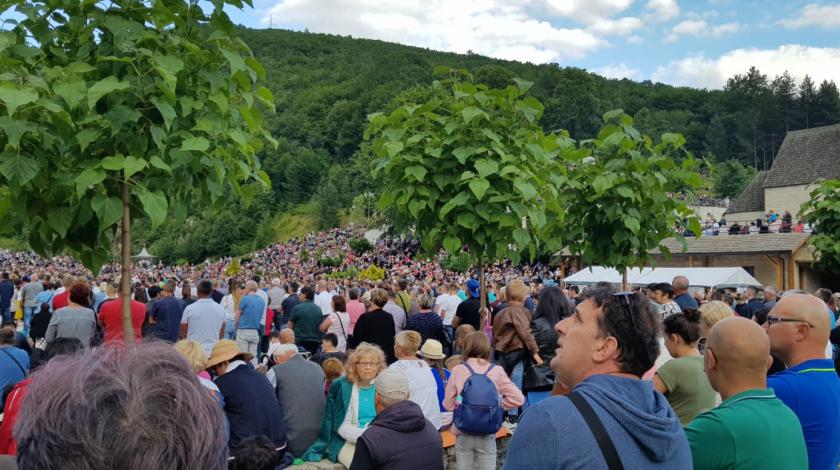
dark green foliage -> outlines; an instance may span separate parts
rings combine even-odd
[[[355,254],[361,254],[370,251],[374,246],[365,238],[354,238],[349,240],[349,245]]]
[[[819,263],[829,272],[835,273],[840,271],[840,180],[825,180],[811,192],[810,199],[801,207],[800,212],[818,231],[809,240],[816,250],[815,257],[819,257]]]
[[[757,173],[753,167],[744,165],[736,160],[731,160],[713,166],[712,173],[714,181],[714,192],[716,197],[723,198],[736,198],[743,190],[750,183]]]

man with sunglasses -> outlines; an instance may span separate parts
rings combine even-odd
[[[801,423],[807,447],[810,469],[837,469],[840,464],[840,395],[840,382],[832,361],[826,358],[825,349],[829,338],[830,326],[823,300],[808,294],[785,295],[768,314],[764,327],[769,337],[772,353],[786,364],[787,369],[768,377],[767,384],[785,404],[793,410]]]
[[[522,418],[508,449],[505,469],[551,469],[574,468],[601,469],[628,468],[663,469],[692,469],[690,449],[678,418],[663,395],[653,389],[652,382],[641,380],[641,376],[652,367],[659,353],[660,322],[658,313],[652,303],[640,293],[615,293],[609,284],[598,284],[583,293],[573,315],[561,321],[554,327],[559,335],[557,353],[551,364],[558,380],[572,389],[571,395],[549,398],[528,409]]]

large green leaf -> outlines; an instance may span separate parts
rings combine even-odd
[[[87,147],[93,142],[100,137],[101,131],[95,129],[87,128],[80,131],[76,134],[76,139],[82,153],[84,153]]]
[[[459,163],[463,165],[470,156],[476,153],[477,149],[470,147],[457,147],[453,152],[453,154]]]
[[[48,212],[47,222],[52,229],[62,238],[66,237],[69,228],[73,221],[73,212],[64,207],[50,208]]]
[[[151,97],[150,101],[158,110],[164,120],[164,125],[167,130],[171,128],[171,124],[177,115],[176,112],[170,103],[167,102],[164,98],[156,97]]]
[[[0,154],[0,172],[9,182],[13,186],[18,186],[25,185],[37,175],[40,168],[38,161],[34,159],[20,154],[20,153],[5,152]]]
[[[122,155],[116,155],[103,158],[101,164],[102,167],[107,170],[112,171],[123,170],[125,163],[125,157]]]
[[[477,199],[481,200],[489,188],[491,184],[485,179],[472,179],[468,184],[470,189],[476,197]]]
[[[527,181],[521,178],[514,179],[514,186],[519,193],[527,200],[529,200],[533,198],[537,195],[537,191],[533,185]]]
[[[93,186],[102,182],[107,176],[105,172],[97,168],[90,168],[85,170],[75,178],[77,196],[82,197],[87,190]]]
[[[95,212],[100,223],[99,227],[101,231],[109,227],[122,218],[123,212],[123,208],[121,200],[116,197],[109,197],[99,194],[91,200],[91,206],[94,211]]]
[[[133,175],[147,167],[148,163],[147,161],[141,158],[133,156],[129,156],[125,158],[124,166],[125,178],[131,178]]]
[[[152,222],[153,226],[157,227],[165,220],[168,208],[167,199],[163,192],[159,190],[154,192],[145,190],[140,190],[137,194],[142,206],[144,212],[148,215]]]
[[[426,176],[427,172],[426,168],[422,166],[418,165],[414,165],[406,168],[405,173],[406,176],[411,176],[418,182],[423,182],[425,176]]]
[[[480,159],[475,161],[474,165],[477,171],[480,178],[486,178],[491,175],[497,173],[499,168],[499,164],[494,161],[486,159]]]
[[[4,87],[0,86],[0,100],[5,104],[8,116],[13,116],[17,109],[22,106],[37,101],[39,97],[39,95],[36,90],[26,87],[20,89]]]
[[[209,142],[206,138],[202,137],[191,137],[183,141],[180,150],[183,151],[193,151],[202,152],[206,151],[209,147]]]
[[[64,100],[64,101],[71,110],[76,108],[87,96],[87,86],[84,80],[78,79],[62,81],[53,86],[53,91]]]
[[[485,115],[484,111],[472,106],[468,106],[463,109],[461,113],[466,124],[469,124],[472,120],[481,115]]]
[[[454,255],[460,253],[462,248],[462,244],[460,240],[456,236],[452,235],[448,235],[444,238],[443,243],[444,249],[449,253]]]
[[[7,134],[8,140],[7,145],[11,146],[13,150],[17,150],[22,136],[28,132],[33,132],[37,131],[37,127],[33,123],[23,120],[15,119],[5,116],[0,116],[0,134],[3,133]]]
[[[131,85],[129,82],[120,80],[114,76],[109,76],[94,84],[88,89],[87,94],[88,106],[92,109],[101,98],[111,93],[130,89]]]

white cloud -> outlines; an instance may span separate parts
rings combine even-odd
[[[636,35],[632,35],[628,37],[627,38],[627,43],[630,44],[635,45],[640,44],[644,42],[644,38],[642,36]]]
[[[840,5],[829,5],[809,4],[800,10],[798,18],[781,20],[778,23],[789,29],[794,29],[812,26],[825,27],[827,28],[840,26]]]
[[[664,22],[670,20],[679,16],[680,8],[676,0],[649,0],[645,6],[646,9],[651,11],[649,18],[654,21]]]
[[[605,35],[626,36],[632,33],[642,27],[642,22],[639,18],[633,17],[624,17],[617,20],[608,20],[610,19],[601,20],[591,25],[587,30],[597,35]]]
[[[562,17],[569,18],[581,23],[591,24],[614,16],[630,7],[634,0],[546,0],[549,13]]]
[[[631,67],[624,63],[620,63],[618,64],[614,64],[591,70],[595,73],[608,78],[620,79],[627,78],[633,80],[641,80],[641,72],[637,69]]]
[[[729,23],[713,26],[703,20],[690,19],[681,21],[673,27],[671,31],[665,38],[665,42],[674,42],[682,36],[686,36],[705,37],[703,36],[719,37],[725,34],[729,34],[737,32],[740,26],[736,23]]]
[[[609,46],[605,36],[626,36],[642,26],[638,18],[626,17],[613,20],[609,14],[616,15],[632,4],[632,0],[543,0],[538,4],[524,0],[470,0],[458,1],[436,0],[280,0],[262,20],[266,25],[271,18],[282,26],[318,32],[378,39],[440,50],[463,53],[469,50],[482,55],[506,59],[540,63],[579,59],[600,48]],[[534,14],[537,10],[587,23],[588,28],[555,26]]]
[[[657,68],[652,76],[652,80],[680,86],[688,86],[702,88],[720,88],[724,86],[727,79],[736,74],[746,73],[750,66],[755,66],[764,74],[771,78],[781,74],[787,70],[799,81],[807,74],[818,83],[824,80],[836,80],[840,75],[840,48],[826,48],[797,45],[783,45],[776,49],[765,50],[759,49],[735,49],[717,58],[708,58],[702,55],[687,57]]]

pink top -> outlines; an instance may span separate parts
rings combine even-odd
[[[351,335],[353,334],[354,328],[357,321],[362,314],[366,313],[365,305],[361,302],[357,300],[350,300],[346,305],[346,311],[350,318],[349,329],[348,334]]]
[[[502,406],[507,410],[519,407],[524,404],[524,397],[522,393],[506,374],[501,366],[497,365],[486,375],[495,383],[497,389],[502,396]],[[470,374],[469,370],[462,364],[459,364],[452,369],[451,374],[446,386],[443,406],[448,410],[454,410],[457,404],[457,398]],[[467,362],[476,374],[480,374],[485,372],[491,364],[487,361],[482,359],[470,358]],[[454,424],[451,429],[453,434],[460,434]]]
[[[206,370],[201,370],[197,375],[200,377],[204,378],[204,379],[212,381],[212,379],[210,375]]]

